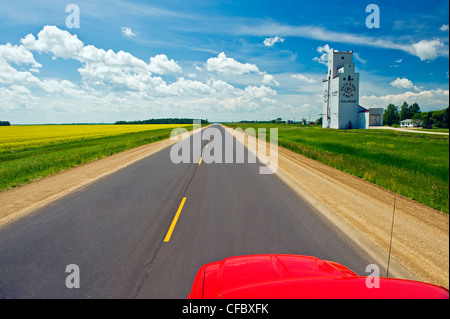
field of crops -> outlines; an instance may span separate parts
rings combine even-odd
[[[324,129],[314,126],[302,127],[297,125],[277,124],[253,124],[236,123],[227,125],[233,128],[239,127],[243,129],[253,127],[256,131],[258,127],[265,128],[278,127],[279,146],[287,148],[308,157],[364,179],[387,189],[415,200],[445,213],[449,213],[449,137],[444,135],[438,135],[411,133],[387,130],[340,130]]]
[[[40,147],[70,142],[73,141],[100,138],[138,132],[158,130],[178,127],[178,125],[168,124],[156,124],[152,125],[27,125],[3,127],[0,128],[0,152],[11,151],[27,148]]]
[[[0,127],[0,191],[27,183],[59,172],[66,169],[80,165],[135,147],[168,138],[174,128],[183,127],[191,130],[193,125],[161,124],[146,124],[144,125],[31,125]]]

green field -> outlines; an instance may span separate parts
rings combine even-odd
[[[387,189],[407,197],[448,214],[449,210],[449,137],[444,135],[437,135],[403,132],[387,130],[340,130],[324,129],[314,126],[303,127],[295,124],[270,124],[235,123],[226,125],[233,128],[239,127],[243,129],[250,128],[267,128],[267,133],[272,126],[278,128],[279,146],[292,150],[303,155],[359,177]]]
[[[25,184],[65,170],[74,167],[123,151],[146,144],[169,138],[173,129],[177,127],[183,127],[191,131],[193,125],[165,125],[152,124],[148,125],[39,125],[0,127],[0,191]]]

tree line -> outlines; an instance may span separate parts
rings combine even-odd
[[[151,118],[153,119],[144,120],[132,121],[118,121],[114,123],[115,125],[134,124],[193,124],[194,119],[182,118],[173,118],[155,119]],[[201,119],[201,124],[209,124],[208,120],[207,119],[205,120]]]
[[[8,121],[0,121],[0,126],[11,126],[10,122]]]
[[[405,101],[401,107],[398,107],[393,104],[389,104],[384,112],[383,116],[383,120],[384,124],[391,126],[395,124],[400,124],[401,121],[408,119],[410,119],[418,125],[428,129],[435,128],[449,128],[449,108],[441,110],[435,111],[423,112],[420,110],[420,106],[416,103],[410,105]]]

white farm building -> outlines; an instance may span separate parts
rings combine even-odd
[[[323,80],[323,118],[322,125],[324,128],[345,129],[366,129],[370,126],[383,126],[383,108],[372,108],[368,109],[359,105],[359,73],[355,73],[355,65],[352,60],[353,51],[343,52],[332,50],[329,54],[327,78]]]

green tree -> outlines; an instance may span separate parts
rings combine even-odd
[[[449,128],[449,106],[445,111],[443,116],[442,123],[442,127],[445,128]]]
[[[390,126],[391,126],[394,124],[398,124],[399,120],[399,112],[397,107],[393,104],[389,104],[384,112],[383,117],[383,122]]]
[[[409,112],[411,116],[411,119],[415,114],[420,113],[421,113],[420,106],[416,103],[415,103],[409,106]]]
[[[408,103],[405,101],[401,107],[400,114],[400,120],[410,119],[412,117],[410,113],[410,109]]]
[[[422,113],[422,127],[426,129],[431,129],[434,123],[433,119],[433,115],[431,111],[430,111],[426,113]]]

